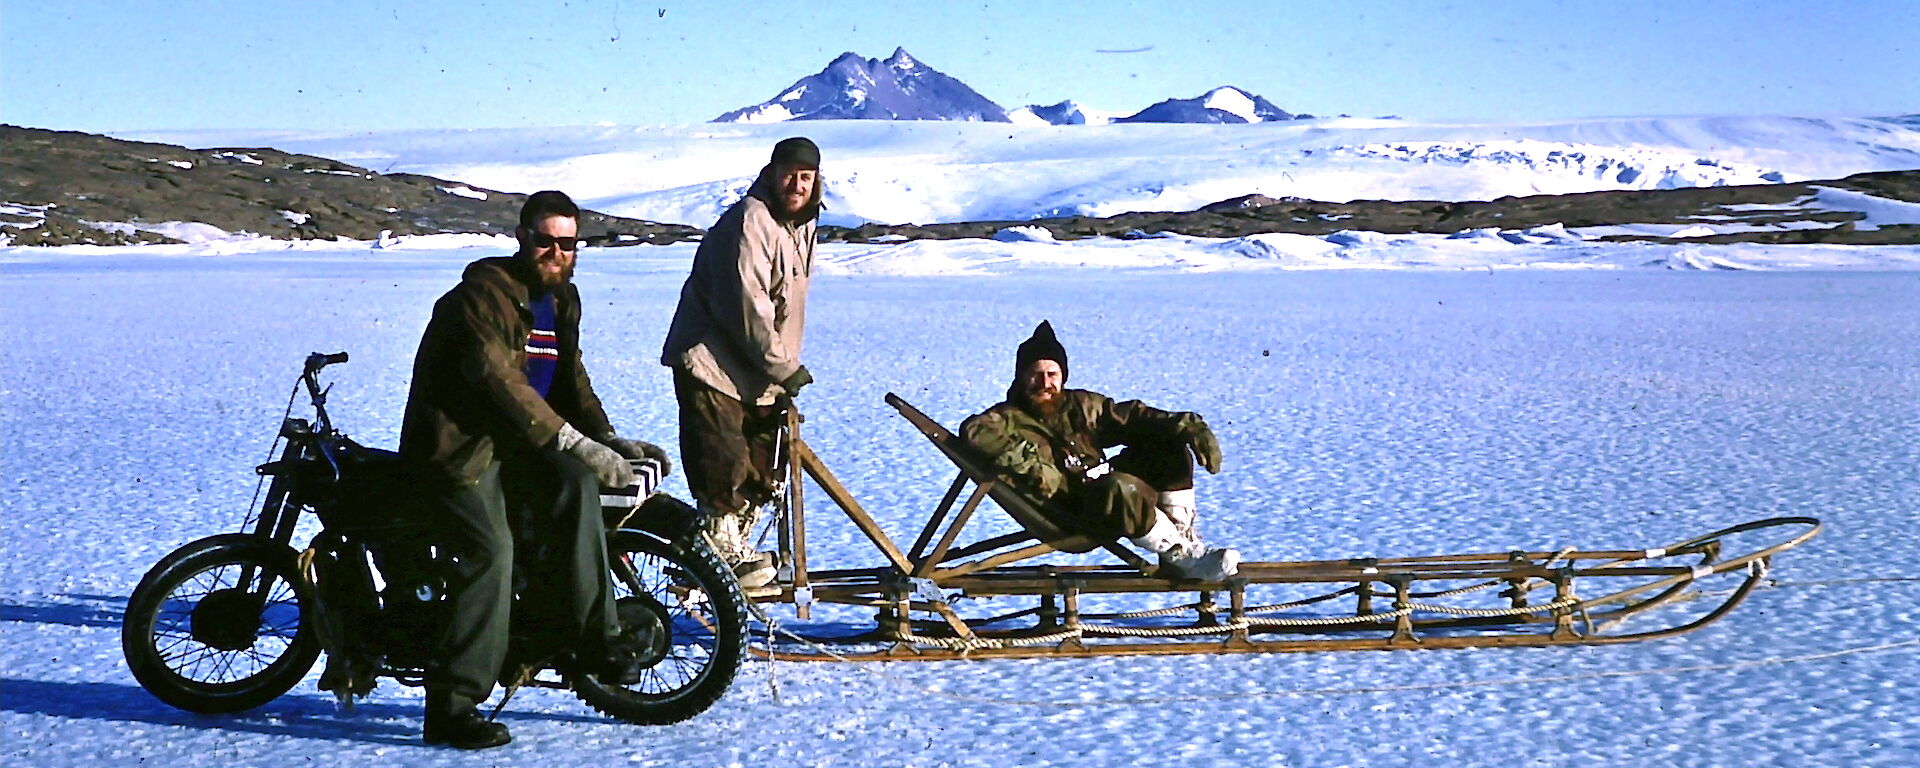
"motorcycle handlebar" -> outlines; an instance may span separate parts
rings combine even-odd
[[[305,363],[305,372],[312,373],[330,365],[347,362],[350,357],[346,351],[329,354],[325,354],[316,352],[309,355]]]

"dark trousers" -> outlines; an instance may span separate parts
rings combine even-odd
[[[438,504],[439,542],[454,558],[448,585],[448,623],[440,638],[439,664],[428,675],[429,704],[459,712],[489,698],[508,651],[516,556],[526,580],[517,626],[540,648],[573,648],[588,659],[605,652],[606,640],[617,632],[609,577],[605,535],[599,504],[599,483],[591,470],[570,456],[551,448],[512,452],[490,466],[475,484],[446,491]]]
[[[675,366],[672,373],[679,412],[679,445],[683,470],[692,494],[704,509],[731,515],[750,504],[762,504],[770,498],[773,486],[775,444],[784,413],[775,407],[744,404],[699,381],[685,370]]]
[[[1105,540],[1143,536],[1151,529],[1158,513],[1157,505],[1159,492],[1192,488],[1194,461],[1183,439],[1137,441],[1108,462],[1112,471],[1065,493],[1060,506],[1070,519],[1056,522],[1066,530]]]

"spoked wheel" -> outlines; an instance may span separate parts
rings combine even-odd
[[[653,534],[634,530],[619,530],[610,535],[609,548],[617,607],[626,631],[642,643],[645,678],[631,686],[616,686],[584,674],[570,679],[577,694],[593,708],[610,716],[638,724],[669,724],[686,720],[706,710],[723,695],[741,665],[746,647],[746,606],[734,580],[716,556],[704,544],[676,544]]]
[[[298,576],[294,553],[284,545],[249,534],[223,534],[191,543],[166,556],[149,571],[130,598],[122,629],[123,651],[132,674],[144,688],[164,702],[185,710],[207,713],[234,712],[259,706],[290,690],[310,670],[321,648],[307,611],[314,602],[306,584]]]

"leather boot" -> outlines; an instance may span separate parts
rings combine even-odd
[[[488,721],[479,714],[476,704],[461,697],[444,692],[429,690],[422,737],[428,745],[442,745],[469,750],[485,749],[504,745],[512,741],[507,727],[501,723]]]

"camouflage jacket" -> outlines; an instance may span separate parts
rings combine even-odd
[[[1106,462],[1105,449],[1146,439],[1183,436],[1203,421],[1198,414],[1159,410],[1136,400],[1118,402],[1093,391],[1069,389],[1060,391],[1061,406],[1050,418],[1042,418],[1012,402],[1001,402],[963,422],[959,434],[995,470],[1010,479],[1020,490],[1042,500],[1076,490],[1086,479],[1087,471]],[[1056,470],[1064,481],[1054,493],[1044,493],[1042,476]]]

